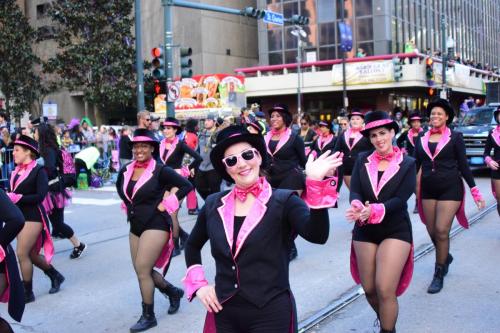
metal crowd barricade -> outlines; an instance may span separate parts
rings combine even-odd
[[[14,168],[14,164],[12,152],[14,150],[10,149],[2,148],[0,151],[0,188],[3,188],[5,190],[9,190],[9,181],[10,175],[12,171]]]

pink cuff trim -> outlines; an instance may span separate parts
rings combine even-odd
[[[171,214],[175,212],[179,209],[179,202],[177,196],[174,194],[172,194],[162,200],[162,204],[163,204],[166,210],[169,214]]]
[[[488,156],[484,158],[485,162],[485,163],[489,165],[493,159],[492,160],[491,156]]]
[[[193,265],[189,267],[184,278],[182,280],[186,292],[187,298],[190,302],[194,298],[197,290],[209,284],[205,277],[204,271],[202,265],[198,264],[197,265]]]
[[[367,222],[369,224],[377,224],[381,223],[385,216],[385,208],[384,204],[378,203],[376,204],[370,204],[371,212]]]
[[[120,205],[121,210],[126,214],[128,213],[127,207],[125,203],[123,201]]]
[[[338,198],[337,187],[337,177],[331,177],[320,181],[307,178],[306,181],[306,189],[302,195],[302,198],[309,207],[314,209],[327,208],[333,207],[336,203]]]
[[[3,262],[6,256],[6,254],[2,246],[0,244],[0,262]]]
[[[10,192],[6,193],[10,200],[15,204],[22,198],[22,194],[12,193],[14,192]]]
[[[481,194],[479,189],[476,185],[475,187],[471,188],[471,194],[475,202],[477,202],[483,200],[482,194]]]

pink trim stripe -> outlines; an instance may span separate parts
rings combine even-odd
[[[328,126],[328,123],[323,121],[321,121],[317,124],[320,126]]]
[[[350,115],[349,113],[349,117],[356,116],[360,116],[364,117],[364,114],[361,112],[352,112]]]
[[[167,121],[163,123],[163,126],[167,126],[180,127],[180,125],[178,123],[172,122],[169,121],[168,123]]]
[[[14,143],[14,145],[24,145],[29,147],[36,151],[37,153],[39,152],[38,148],[35,147],[24,141],[20,140],[16,140]]]
[[[133,136],[132,142],[156,142],[156,141],[146,136],[135,136],[134,138]]]
[[[422,118],[418,116],[414,116],[416,117],[412,117],[411,116],[410,121],[413,120],[422,120]]]
[[[393,120],[389,119],[381,119],[383,120],[379,120],[371,122],[365,125],[365,130],[368,130],[377,127],[385,125],[393,122]]]

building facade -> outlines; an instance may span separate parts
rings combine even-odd
[[[216,13],[198,10],[174,7],[173,12],[174,44],[183,47],[192,47],[193,74],[224,73],[232,73],[234,68],[258,65],[257,25],[255,20],[239,16]],[[42,36],[42,41],[33,47],[38,56],[45,60],[53,56],[57,51],[57,46],[53,38],[58,28],[48,17],[48,10],[51,0],[19,0],[18,2],[31,24]],[[141,1],[142,54],[144,60],[152,61],[151,49],[164,43],[164,18],[161,0],[155,1]],[[58,106],[59,118],[67,122],[72,118],[87,115],[93,120],[97,118],[92,107],[84,104],[81,92],[74,92],[63,91],[46,97],[46,100],[54,101]],[[249,6],[256,6],[255,0],[210,0],[202,2],[216,5],[239,9]],[[106,112],[102,112],[102,122],[107,122]],[[174,55],[174,62],[178,59]]]
[[[451,36],[455,42],[454,50],[462,60],[472,60],[483,67],[490,66],[499,66],[500,41],[497,37],[500,33],[500,0],[318,0],[258,0],[260,6],[276,12],[282,12],[287,18],[294,14],[305,15],[310,18],[310,24],[304,28],[307,33],[305,51],[311,60],[322,60],[342,58],[338,24],[342,19],[342,5],[344,4],[345,21],[353,28],[353,50],[347,53],[347,57],[355,57],[358,48],[362,48],[368,56],[403,52],[407,42],[414,39],[417,49],[424,53],[428,49],[432,52],[442,51],[442,36],[441,19],[443,15],[446,23],[445,37]],[[297,39],[290,34],[292,26],[283,27],[259,23],[259,62],[262,66],[295,62],[297,54]]]

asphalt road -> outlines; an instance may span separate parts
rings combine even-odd
[[[59,294],[49,295],[50,281],[39,270],[35,270],[34,281],[35,302],[27,305],[22,323],[12,323],[16,332],[58,333],[119,332],[128,332],[128,328],[137,321],[141,310],[141,301],[137,282],[129,257],[128,226],[119,207],[119,199],[112,187],[104,190],[76,191],[73,204],[67,209],[66,219],[83,241],[89,244],[88,250],[81,259],[71,261],[68,257],[72,247],[68,240],[55,241],[56,255],[52,264],[65,275],[66,279]],[[309,244],[301,239],[297,241],[299,256],[290,266],[291,285],[298,305],[299,320],[304,319],[337,299],[354,285],[349,272],[350,233],[353,226],[343,219],[349,194],[343,188],[338,209],[330,209],[331,228],[329,241],[324,246]],[[167,315],[168,301],[157,292],[155,298],[155,310],[158,321],[158,327],[147,332],[170,332],[189,333],[201,332],[205,313],[201,305],[196,301],[190,304],[183,299],[180,311],[174,315]],[[183,256],[174,258],[167,276],[168,280],[179,286],[186,269]],[[424,226],[416,216],[412,214],[415,245],[416,249],[429,242]],[[213,281],[214,267],[208,244],[203,251],[203,260],[209,281]],[[488,178],[477,178],[478,185],[489,203],[493,202]],[[196,218],[187,215],[184,207],[181,213],[181,223],[185,229],[191,230]],[[471,215],[477,211],[468,193],[466,207],[467,214]],[[426,285],[432,273],[430,268],[422,277],[415,276],[413,281],[422,280]],[[5,305],[0,305],[0,312],[3,318],[8,318]],[[413,208],[414,198],[409,201],[410,210]]]

